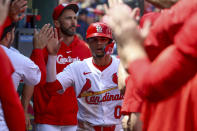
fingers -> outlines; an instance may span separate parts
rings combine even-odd
[[[10,0],[5,0],[4,5],[4,6],[8,7],[10,4]]]
[[[54,38],[54,32],[53,27],[50,27],[50,28],[47,33],[47,37],[50,38]]]
[[[111,8],[119,4],[122,4],[124,2],[121,0],[108,0],[109,7]]]
[[[18,19],[19,21],[23,19],[25,16],[25,14],[22,14],[22,15],[18,17]]]
[[[34,36],[38,34],[39,33],[37,29],[34,29]]]
[[[20,8],[20,13],[24,13],[28,6],[27,5]]]
[[[27,6],[27,1],[23,0],[16,0],[13,2],[16,2],[12,4],[16,5],[14,6],[20,9],[24,7],[25,6]]]
[[[40,33],[43,34],[44,34],[49,30],[50,24],[45,24],[41,29]]]
[[[138,8],[134,8],[132,12],[131,13],[131,17],[135,19],[140,15],[140,9]]]
[[[58,33],[56,28],[54,28],[54,36],[57,40],[58,38]]]
[[[128,125],[129,117],[128,115],[125,115],[122,120],[122,126],[124,130],[127,130],[128,129]]]
[[[141,30],[141,36],[145,39],[146,38],[148,34],[150,29],[151,23],[148,19],[147,21],[145,21],[143,28]]]
[[[10,0],[0,0],[0,4],[6,6],[4,5],[9,5],[10,4]]]

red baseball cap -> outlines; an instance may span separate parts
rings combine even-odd
[[[65,8],[66,9],[72,9],[76,14],[78,12],[79,8],[77,4],[76,3],[72,3],[66,4],[68,3],[65,3],[61,4],[54,8],[53,15],[53,19],[56,20],[57,20]]]

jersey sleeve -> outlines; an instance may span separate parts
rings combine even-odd
[[[33,86],[37,85],[40,81],[41,77],[41,73],[39,68],[34,62],[27,58],[26,61],[26,63],[24,65],[24,74],[23,79],[24,83],[28,85],[29,86]]]
[[[41,78],[39,84],[38,82],[38,87],[40,85],[44,85],[46,82],[46,66],[43,53],[43,50],[39,49],[34,49],[32,52],[31,57],[30,57],[33,62],[37,65],[38,65],[39,68],[41,72]]]
[[[141,112],[141,108],[143,101],[141,97],[135,92],[133,85],[132,80],[129,79],[133,79],[132,78],[131,74],[127,79],[126,86],[126,90],[124,96],[124,98],[121,110],[122,114],[129,114],[133,112]]]
[[[74,63],[73,63],[69,65],[65,68],[64,69],[63,71],[58,74],[57,75],[57,79],[61,84],[63,88],[63,90],[65,90],[69,87],[74,85],[74,77],[73,68],[72,70]]]
[[[171,45],[166,49],[151,63],[150,61],[146,60],[139,60],[134,62],[130,64],[129,72],[133,75],[132,80],[137,93],[143,98],[144,97],[152,101],[157,101],[161,99],[163,99],[171,95],[178,89],[188,82],[195,74],[197,70],[196,65],[197,67],[197,62],[195,58],[186,55],[181,52],[173,45]]]

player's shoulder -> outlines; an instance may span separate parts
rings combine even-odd
[[[9,49],[15,52],[20,54],[19,50],[18,50],[15,48],[11,46]]]
[[[120,62],[120,60],[118,56],[111,55],[112,59],[113,62],[119,64]]]
[[[15,50],[7,48],[8,47],[3,47],[3,48],[13,64],[15,65],[15,64],[19,65],[28,66],[32,65],[35,66],[34,62],[29,58],[26,56],[25,56],[15,49]]]

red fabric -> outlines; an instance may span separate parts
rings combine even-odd
[[[141,29],[144,25],[145,21],[147,21],[147,20],[151,22],[151,24],[154,24],[155,20],[159,17],[160,13],[158,12],[152,12],[144,14],[140,20],[139,25],[139,26]]]
[[[95,126],[93,127],[95,131],[115,131],[115,125],[111,126],[105,126],[107,127],[103,126]]]
[[[43,50],[39,49],[34,49],[32,52],[31,57],[30,57],[32,61],[34,61],[37,66],[38,64],[41,72],[41,79],[37,86],[40,86],[45,84],[46,80],[46,70],[45,61],[43,59],[39,59],[39,57],[43,58],[44,57],[43,52]]]
[[[57,79],[55,82],[47,82],[45,86],[45,88],[47,92],[50,96],[54,95],[58,95],[57,91],[60,90],[64,89],[63,88],[61,84]]]
[[[185,0],[182,0],[174,6],[171,10],[165,10],[156,21],[154,25],[151,29],[150,33],[145,42],[145,47],[151,61],[155,60],[152,64],[144,62],[137,61],[131,64],[130,69],[131,75],[133,75],[132,80],[134,85],[131,90],[127,90],[126,93],[131,94],[136,91],[141,97],[146,99],[143,105],[142,115],[143,123],[143,130],[156,131],[160,130],[161,131],[174,131],[197,130],[196,119],[197,121],[196,108],[197,104],[195,99],[196,93],[194,92],[196,89],[196,77],[194,77],[196,70],[196,45],[195,47],[196,39],[195,35],[196,33],[196,25],[194,24],[196,20],[195,16],[191,16],[197,13],[196,12],[197,1],[193,0],[189,2]],[[127,99],[130,99],[131,96],[125,94],[124,101]],[[191,79],[187,84],[186,82],[190,79]],[[174,62],[175,59],[178,62]],[[184,87],[180,89],[183,85]],[[128,105],[124,104],[127,106],[132,106]]]
[[[40,123],[56,125],[76,125],[77,123],[77,113],[78,109],[76,97],[73,87],[69,87],[62,95],[56,95],[50,96],[44,87],[45,86],[36,86],[34,90],[34,101],[35,121],[36,123]],[[68,46],[64,43],[62,41],[59,51],[57,55],[57,63],[56,65],[57,73],[61,72],[67,65],[71,63],[73,59],[82,60],[91,56],[90,50],[89,49],[87,45],[76,36],[75,35],[73,42]],[[44,54],[45,62],[47,61],[47,57],[48,55],[46,51],[47,50],[44,50]],[[34,56],[36,59],[36,57],[40,59],[40,56]]]
[[[4,51],[0,47],[0,60],[2,63],[1,62],[0,75],[0,101],[1,99],[2,107],[4,112],[4,116],[8,127],[10,131],[25,131],[25,118],[23,109],[18,96],[14,87],[13,81],[11,76],[14,71],[14,70],[9,59],[6,55]]]

